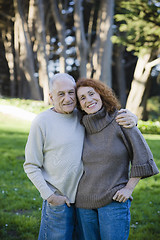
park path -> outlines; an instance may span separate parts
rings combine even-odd
[[[14,106],[8,105],[0,105],[0,112],[6,114],[8,114],[15,117],[26,120],[31,121],[35,118],[36,114],[25,110]]]

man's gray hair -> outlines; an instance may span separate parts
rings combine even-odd
[[[59,81],[66,79],[72,80],[71,81],[75,84],[76,84],[75,79],[70,75],[66,73],[58,73],[54,75],[50,80],[49,84],[50,92],[52,92],[53,88],[53,86],[54,82]]]

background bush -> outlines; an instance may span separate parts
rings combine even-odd
[[[160,122],[158,121],[152,121],[148,120],[150,121],[145,121],[139,120],[138,123],[138,127],[140,131],[144,134],[160,134]]]

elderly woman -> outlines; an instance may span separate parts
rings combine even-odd
[[[82,158],[84,166],[84,171],[78,187],[76,198],[77,216],[78,224],[81,234],[79,239],[94,240],[124,240],[128,239],[130,222],[130,208],[132,197],[131,195],[136,185],[140,179],[152,176],[159,172],[153,160],[153,157],[148,145],[137,127],[127,129],[118,125],[115,120],[120,104],[110,88],[101,82],[91,79],[80,79],[77,83],[77,95],[79,103],[78,105],[83,114],[82,121],[86,131]]]

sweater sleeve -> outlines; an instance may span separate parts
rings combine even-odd
[[[23,166],[24,168],[24,170],[28,177],[32,182],[38,190],[40,192],[41,196],[43,199],[47,199],[49,196],[53,194],[53,192],[49,187],[44,178],[42,173],[43,159],[43,153],[44,137],[41,129],[35,118],[32,124],[25,149],[25,161]]]
[[[159,173],[159,171],[153,159],[153,156],[151,151],[149,147],[142,134],[137,127],[134,127],[129,129],[122,127],[121,128],[124,135],[125,140],[124,141],[128,143],[127,149],[128,148],[129,148],[131,159],[131,164],[130,177],[139,177],[144,178],[149,177],[153,175],[155,175]]]

